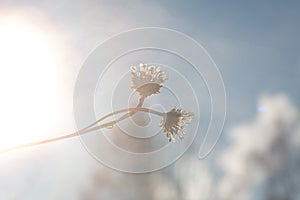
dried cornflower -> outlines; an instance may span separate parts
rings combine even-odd
[[[136,66],[131,66],[132,82],[132,88],[136,90],[139,94],[141,97],[145,98],[154,94],[156,94],[160,93],[160,88],[162,87],[162,83],[167,79],[166,73],[159,68],[161,67],[155,66],[153,65],[148,67],[146,64],[140,64],[139,70]]]
[[[175,137],[176,135],[179,139],[183,139],[185,134],[186,134],[186,129],[183,127],[186,125],[190,123],[191,123],[193,114],[192,112],[188,112],[181,109],[176,109],[176,107],[173,108],[173,109],[166,113],[163,119],[160,123],[160,126],[163,127],[163,130],[166,134],[169,141],[174,141],[175,143]]]

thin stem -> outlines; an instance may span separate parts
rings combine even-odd
[[[85,134],[96,130],[110,126],[112,123],[115,124],[115,121],[105,123],[99,126],[98,126],[91,128],[92,126],[105,119],[111,116],[124,112],[130,112],[134,111],[136,112],[140,111],[143,112],[147,112],[160,116],[164,116],[165,114],[161,112],[157,111],[147,108],[130,108],[128,109],[124,109],[110,113],[102,117],[92,124],[80,130],[67,135],[62,136],[48,139],[40,141],[30,143],[16,146],[7,148],[2,150],[0,150],[0,154],[2,154],[11,151],[27,147],[29,147],[44,144],[48,143],[62,140]],[[128,117],[131,115],[127,116]]]
[[[123,112],[127,112],[129,110],[127,109],[124,109],[114,112],[108,114],[102,117],[96,121],[89,125],[84,128],[81,129],[77,132],[80,132],[88,129],[92,127],[98,123],[109,117]],[[124,115],[120,118],[121,119],[115,121],[115,123],[111,122],[113,124],[109,124],[112,126],[116,123],[124,119],[128,118],[128,114],[130,114],[128,113]],[[145,99],[146,98],[142,97],[139,100],[139,102],[136,108],[138,108],[142,107],[143,103]],[[138,111],[133,112],[136,113]],[[134,111],[130,111],[132,112]]]
[[[100,122],[104,120],[105,120],[105,119],[117,114],[124,112],[128,112],[128,109],[121,109],[123,110],[116,111],[108,114],[102,117],[91,124],[79,130],[78,132],[80,132],[90,128]]]
[[[103,128],[112,126],[116,124],[116,123],[121,121],[131,116],[132,115],[127,115],[127,117],[126,118],[122,118],[122,117],[114,121],[109,122],[105,123],[100,126],[98,126],[91,128],[87,130],[88,132],[96,130]],[[128,113],[132,112],[136,112],[135,113],[140,111],[143,112],[147,112],[160,116],[165,116],[165,113],[164,113],[157,111],[147,108],[132,108],[127,110],[131,111]]]
[[[131,111],[127,113],[122,116],[118,119],[110,123],[109,122],[109,126],[114,126],[116,123],[121,121],[133,115],[137,112],[139,111]],[[143,97],[140,97],[138,105],[137,104],[136,108],[141,108],[144,102],[145,98],[146,97],[141,96]]]

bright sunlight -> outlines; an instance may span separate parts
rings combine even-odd
[[[15,18],[9,19],[0,19],[0,89],[1,93],[0,116],[1,123],[0,130],[0,148],[2,148],[34,141],[38,139],[45,138],[45,134],[56,124],[56,117],[59,113],[59,104],[60,92],[57,79],[58,75],[59,49],[55,44],[52,37],[47,33],[47,28],[38,26],[28,20]]]

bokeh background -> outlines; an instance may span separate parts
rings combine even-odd
[[[77,75],[83,62],[97,45],[115,34],[134,28],[152,26],[174,29],[187,34],[203,45],[218,66],[224,80],[228,99],[226,123],[218,145],[205,160],[197,160],[198,145],[196,141],[184,156],[174,164],[158,172],[140,175],[120,173],[101,165],[88,154],[77,138],[15,151],[0,155],[0,199],[181,199],[193,200],[220,199],[239,199],[295,200],[300,198],[299,188],[300,184],[300,122],[299,117],[300,95],[299,91],[300,81],[300,39],[300,3],[296,1],[229,1],[225,2],[209,1],[114,1],[44,0],[40,1],[28,0],[24,1],[0,0],[0,120],[0,149],[19,144],[62,135],[77,130],[73,118],[73,91]]]

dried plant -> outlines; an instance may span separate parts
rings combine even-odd
[[[186,133],[184,126],[190,123],[192,119],[193,114],[191,112],[187,112],[181,109],[176,109],[176,107],[173,108],[173,109],[166,113],[163,119],[160,124],[161,127],[163,127],[163,131],[167,134],[167,139],[168,137],[169,141],[175,141],[175,136],[176,136],[181,139],[183,139],[183,138]]]
[[[160,88],[162,87],[162,83],[167,79],[166,73],[159,68],[161,67],[157,67],[153,65],[149,67],[145,64],[140,64],[140,68],[139,69],[135,66],[131,66],[132,84],[132,88],[136,90],[137,93],[139,93],[140,97],[143,98],[160,93]]]
[[[165,113],[161,112],[151,109],[142,107],[145,99],[150,96],[155,95],[160,93],[160,88],[163,87],[163,83],[167,80],[167,76],[165,72],[158,66],[153,65],[149,66],[146,64],[140,64],[140,67],[132,66],[130,67],[131,71],[132,87],[139,95],[139,103],[135,108],[131,108],[119,110],[108,114],[104,116],[97,120],[93,123],[80,130],[70,134],[59,137],[53,138],[27,144],[12,147],[6,149],[0,150],[0,154],[10,151],[26,147],[38,145],[70,138],[88,133],[99,129],[106,128],[113,128],[115,124],[133,115],[138,112],[147,112],[152,114],[157,115],[163,118],[159,125],[162,127],[163,131],[166,135],[168,140],[175,142],[176,138],[183,139],[186,132],[184,127],[192,122],[193,113],[185,111],[179,108],[173,107],[169,112]],[[108,118],[122,113],[126,113],[118,119],[99,125],[99,123]]]

